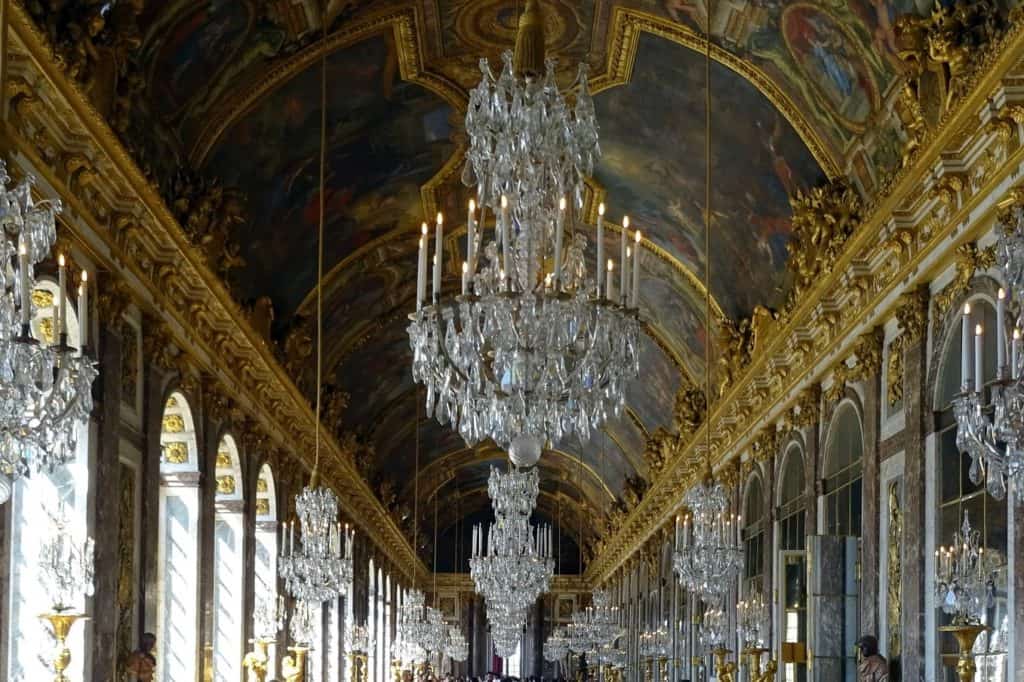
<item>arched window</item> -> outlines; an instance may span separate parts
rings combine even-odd
[[[48,586],[38,566],[40,550],[47,537],[50,515],[56,515],[61,508],[77,540],[82,541],[88,535],[87,496],[89,486],[88,445],[88,426],[81,426],[78,439],[78,449],[75,460],[49,474],[36,474],[18,479],[13,486],[10,504],[11,540],[10,584],[9,621],[8,655],[6,677],[13,682],[50,679],[54,674],[47,664],[51,635],[48,626],[38,617],[53,607]],[[44,344],[54,343],[53,311],[59,288],[53,281],[39,279],[32,295],[37,304],[31,326],[35,338]],[[72,679],[84,679],[84,627],[78,626],[72,632],[68,644],[73,657],[66,674]],[[78,323],[74,308],[69,304],[66,309],[69,339],[78,339]],[[76,606],[84,612],[86,605],[84,601]]]
[[[842,402],[836,412],[829,430],[824,463],[824,531],[826,535],[861,536],[863,441],[860,418],[852,402]]]
[[[385,575],[384,607],[384,622],[382,642],[382,669],[383,671],[381,679],[387,679],[391,658],[392,626],[393,619],[392,598],[392,593],[393,585],[389,575]]]
[[[961,337],[958,323],[949,336],[949,341],[942,357],[936,394],[937,494],[939,507],[935,545],[950,545],[966,514],[973,528],[979,530],[986,554],[997,559],[1001,566],[996,579],[996,593],[993,607],[986,611],[983,622],[994,630],[980,636],[975,648],[978,671],[976,679],[984,681],[1006,679],[1008,640],[1007,581],[1008,513],[1006,499],[996,500],[987,493],[984,484],[976,484],[970,477],[971,456],[960,452],[956,445],[956,423],[952,413],[952,399],[961,389]],[[997,329],[994,306],[983,299],[971,300],[973,322],[982,324],[985,331]],[[983,380],[987,382],[996,378],[996,334],[986,333],[983,338],[984,354]],[[956,642],[948,633],[939,637],[939,653],[943,656],[957,652]],[[938,626],[949,624],[949,617],[940,610],[938,614]],[[956,680],[955,676],[944,669],[940,674],[944,680]]]
[[[214,675],[216,682],[232,682],[241,678],[241,660],[244,655],[243,634],[244,536],[244,510],[243,479],[237,447],[232,435],[225,435],[220,442],[216,456],[216,471],[214,565]]]
[[[255,567],[255,600],[257,608],[266,609],[271,613],[275,613],[278,599],[277,566],[278,540],[278,521],[276,504],[277,500],[274,476],[269,464],[264,464],[261,468],[257,481],[256,496]],[[272,678],[276,675],[277,656],[276,645],[272,644],[269,649],[269,661],[267,665],[268,677]],[[277,633],[261,633],[255,630],[257,625],[254,621],[254,631],[256,635],[273,635]]]
[[[808,678],[807,663],[807,609],[806,586],[805,531],[806,508],[804,459],[800,447],[794,443],[786,450],[781,471],[779,489],[779,574],[777,578],[777,587],[780,600],[779,643],[779,658],[783,679],[787,682],[803,682]]]
[[[200,510],[198,452],[192,411],[181,392],[174,392],[165,403],[161,434],[161,443],[158,558],[158,612],[157,637],[158,680],[191,680],[196,678],[198,655],[198,626],[200,614],[198,588],[198,523]]]
[[[377,593],[377,573],[372,557],[369,561],[368,576],[368,611],[366,623],[367,629],[371,636],[376,641],[376,628],[377,618],[376,607],[377,601],[376,597]],[[367,662],[367,669],[371,672],[371,676],[376,675],[377,665],[377,659],[376,650],[377,642],[374,640],[369,648]]]
[[[763,592],[761,581],[763,575],[764,561],[764,540],[765,506],[762,486],[760,477],[755,475],[750,480],[746,490],[743,509],[743,534],[745,555],[744,570],[746,593],[755,590]]]

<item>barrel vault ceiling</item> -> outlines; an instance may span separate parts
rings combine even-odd
[[[790,194],[847,174],[865,191],[895,163],[883,144],[864,146],[865,133],[878,122],[900,75],[892,26],[896,16],[931,4],[920,0],[785,1],[733,0],[714,3],[712,91],[711,323],[705,313],[705,102],[702,0],[546,0],[548,52],[557,56],[566,82],[580,60],[590,65],[604,154],[590,183],[584,214],[591,231],[600,200],[614,221],[626,213],[647,238],[641,306],[647,330],[641,353],[641,379],[628,389],[627,409],[589,443],[566,442],[544,455],[538,516],[562,528],[566,566],[574,566],[580,543],[588,550],[642,494],[651,473],[644,451],[652,433],[673,427],[673,402],[678,390],[704,383],[707,340],[717,338],[722,319],[736,321],[783,304],[788,289],[787,244],[791,230]],[[434,494],[440,500],[436,518],[445,562],[459,557],[467,520],[485,515],[488,468],[504,460],[492,446],[469,450],[449,429],[417,416],[418,393],[411,380],[406,324],[414,303],[416,234],[424,217],[443,209],[449,236],[446,287],[455,287],[468,192],[458,182],[466,142],[462,124],[468,91],[479,80],[478,58],[495,61],[514,41],[517,0],[329,0],[327,41],[328,107],[324,307],[325,419],[358,446],[361,470],[404,528],[419,508],[420,546],[430,562]],[[318,187],[320,0],[170,0],[138,7],[138,40],[132,55],[146,82],[122,129],[145,170],[153,176],[172,205],[200,184],[218,191],[215,265],[301,388],[312,394]]]

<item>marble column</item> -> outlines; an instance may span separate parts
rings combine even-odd
[[[139,615],[141,625],[140,632],[158,632],[159,576],[160,476],[161,447],[160,438],[165,399],[170,383],[166,372],[149,361],[143,367],[144,382],[143,395],[143,435],[144,439],[143,460],[141,464],[140,519],[140,588],[138,592],[142,599]]]
[[[10,525],[10,503],[5,503],[0,506],[0,600],[7,600],[10,593],[11,538]],[[0,643],[10,642],[10,610],[5,601],[0,608]],[[0,671],[7,670],[8,647],[0,644]]]
[[[924,412],[928,402],[925,398],[927,367],[926,336],[922,333],[913,339],[908,338],[904,351],[904,403],[905,417],[904,530],[902,560],[902,671],[904,680],[923,680],[925,673],[925,645],[927,634],[924,630],[926,602],[924,589],[925,543],[926,514],[925,503],[927,473],[925,442],[930,426],[926,423],[930,416]]]
[[[773,597],[775,553],[775,523],[777,519],[776,492],[776,482],[775,463],[778,456],[773,453],[764,466],[760,467],[764,478],[764,494],[765,506],[763,539],[762,592],[769,610],[769,617],[766,626],[765,639],[766,645],[771,649],[774,641],[775,619],[772,615],[772,603]]]
[[[848,537],[814,535],[807,537],[807,553],[810,563],[808,591],[809,603],[809,649],[813,658],[808,667],[811,681],[816,682],[832,682],[850,678],[845,675],[852,645],[858,636],[846,630],[846,624],[850,622],[850,613],[855,607],[857,583],[855,573],[856,539]]]
[[[863,419],[862,520],[861,535],[862,539],[860,563],[860,620],[862,634],[871,634],[881,637],[879,630],[879,579],[878,574],[881,520],[880,515],[880,427],[881,401],[881,368],[874,368],[873,372],[864,379]]]
[[[213,669],[215,569],[215,537],[216,515],[215,501],[216,493],[216,455],[220,442],[221,432],[211,420],[210,400],[204,394],[202,403],[203,419],[206,428],[202,438],[198,439],[199,448],[200,478],[199,502],[200,510],[198,523],[199,537],[199,606],[201,610],[199,625],[200,667],[204,679],[213,679]]]
[[[117,642],[119,616],[118,587],[121,563],[120,530],[120,474],[121,468],[119,456],[121,388],[121,340],[119,332],[103,326],[100,331],[100,376],[93,388],[98,435],[95,445],[95,467],[93,477],[93,490],[105,492],[94,496],[95,523],[92,532],[95,543],[94,559],[95,563],[94,592],[92,603],[92,654],[90,679],[99,680],[118,679]]]

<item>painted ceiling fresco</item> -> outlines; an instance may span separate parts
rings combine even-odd
[[[545,488],[538,513],[553,521],[565,507],[586,521],[584,546],[606,527],[609,515],[649,472],[644,456],[648,437],[671,424],[675,393],[687,384],[701,385],[720,316],[736,321],[758,305],[777,307],[787,293],[786,246],[792,226],[788,196],[850,166],[845,155],[877,119],[900,73],[892,42],[892,20],[925,0],[855,0],[851,2],[788,0],[718,3],[710,27],[722,63],[713,65],[711,324],[705,312],[704,65],[698,30],[706,18],[705,0],[545,0],[547,48],[560,64],[559,78],[567,83],[580,60],[590,65],[604,156],[596,170],[586,215],[594,215],[593,199],[603,199],[615,221],[626,213],[644,233],[642,314],[647,330],[641,351],[641,379],[628,389],[626,410],[589,443],[570,441],[545,455]],[[397,492],[386,504],[409,507],[413,501],[417,393],[411,380],[406,315],[412,307],[417,229],[424,217],[444,209],[448,228],[446,287],[457,287],[458,248],[469,192],[457,182],[465,138],[462,122],[468,89],[477,83],[481,55],[497,66],[499,53],[513,44],[518,0],[330,0],[328,15],[328,108],[324,322],[325,377],[349,399],[332,426],[355,435],[370,456],[363,469],[372,486]],[[136,56],[146,72],[146,111],[156,113],[155,137],[173,142],[195,171],[247,196],[247,220],[233,229],[245,264],[230,273],[228,285],[242,303],[269,296],[274,315],[270,341],[287,358],[286,340],[299,331],[311,335],[315,307],[321,20],[316,0],[171,0],[148,4],[139,19],[143,43]],[[446,427],[424,418],[419,430],[424,478],[456,487],[460,503],[443,511],[442,534],[455,543],[463,519],[486,513],[487,499],[479,490],[494,455],[470,450]],[[287,364],[302,389],[312,392],[312,356]],[[581,459],[595,474],[577,477]],[[580,226],[592,240],[594,225]]]

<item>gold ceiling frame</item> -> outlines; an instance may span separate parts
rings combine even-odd
[[[647,33],[688,48],[702,55],[707,53],[707,40],[689,27],[641,10],[614,6],[607,43],[605,72],[591,79],[591,89],[595,95],[603,90],[630,83],[641,33]],[[712,41],[710,53],[713,60],[731,70],[749,82],[770,101],[779,112],[785,117],[829,178],[841,177],[841,167],[830,146],[825,143],[794,101],[761,69],[717,45]]]
[[[814,313],[821,300],[840,291],[854,261],[879,263],[878,249],[884,249],[893,215],[918,216],[907,255],[886,269],[877,266],[869,275],[871,284],[864,301],[830,333],[820,332],[847,347],[847,352],[856,340],[854,332],[868,322],[888,319],[898,305],[894,293],[931,281],[942,266],[948,266],[957,245],[977,239],[990,225],[998,207],[994,205],[983,215],[974,215],[983,199],[999,189],[1024,162],[1024,142],[1017,131],[1008,138],[1012,145],[1002,157],[991,157],[992,149],[965,159],[970,171],[983,168],[980,182],[964,185],[963,194],[948,213],[941,210],[940,186],[931,184],[937,171],[956,172],[938,159],[949,153],[952,163],[977,144],[994,145],[1000,144],[984,124],[987,103],[1010,94],[1006,83],[1019,79],[1011,72],[1024,58],[1024,25],[1018,23],[1010,28],[996,50],[991,50],[961,99],[948,113],[907,165],[886,185],[830,270],[819,279],[799,304],[779,323],[781,328],[770,336],[764,350],[758,354],[726,394],[715,405],[711,415],[653,485],[642,501],[587,569],[587,578],[593,585],[607,581],[656,531],[670,523],[678,499],[697,478],[686,469],[709,422],[717,424],[715,461],[719,463],[742,451],[761,424],[763,417],[800,401],[800,389],[812,378],[823,352],[813,351],[815,361],[798,361],[796,370],[785,373],[755,411],[743,410],[744,396],[754,380],[773,371],[774,360],[781,355],[791,355],[788,344],[808,330],[821,331]],[[932,256],[943,249],[949,256],[937,262]]]
[[[385,12],[359,20],[330,34],[325,46],[319,43],[311,45],[270,69],[255,87],[232,97],[218,108],[218,113],[210,117],[209,123],[201,132],[189,153],[189,158],[195,167],[202,167],[213,148],[225,133],[241,118],[252,111],[268,96],[300,74],[318,63],[324,51],[329,55],[378,35],[390,33],[395,45],[400,79],[418,85],[437,95],[459,112],[465,110],[467,98],[461,88],[445,77],[425,69],[423,48],[421,40],[423,22],[419,8],[414,6]]]
[[[426,494],[421,494],[422,498],[429,499],[433,493],[450,479],[444,476],[443,471],[456,471],[475,465],[485,464],[489,462],[507,462],[507,454],[494,446],[481,446],[476,448],[462,448],[450,451],[439,457],[432,460],[425,466],[421,467],[419,478],[425,481],[441,480],[441,483]],[[544,448],[542,458],[550,455],[567,462],[562,466],[558,466],[549,458],[546,465],[560,472],[572,475],[584,470],[590,480],[598,483],[592,487],[607,496],[607,499],[614,502],[617,498],[599,473],[591,465],[581,462],[580,457],[556,448]],[[572,483],[571,479],[565,479],[583,495],[589,497],[586,493],[586,487]],[[412,486],[411,482],[405,485],[406,491]]]
[[[19,3],[9,3],[11,61],[10,77],[30,89],[31,98],[10,90],[3,95],[19,98],[11,119],[0,125],[0,130],[10,146],[65,201],[74,220],[64,221],[72,239],[94,258],[111,282],[127,284],[140,306],[152,312],[170,342],[188,353],[182,359],[222,383],[231,382],[239,408],[252,416],[254,429],[268,437],[268,447],[282,447],[299,466],[309,466],[308,447],[313,416],[310,406],[255,331],[218,276],[212,271],[109,125],[58,63],[46,38]],[[330,457],[325,461],[323,480],[338,491],[344,513],[354,520],[407,577],[425,566],[364,481],[356,473],[347,453],[332,436],[325,436]],[[86,194],[62,161],[74,155],[105,182]]]

